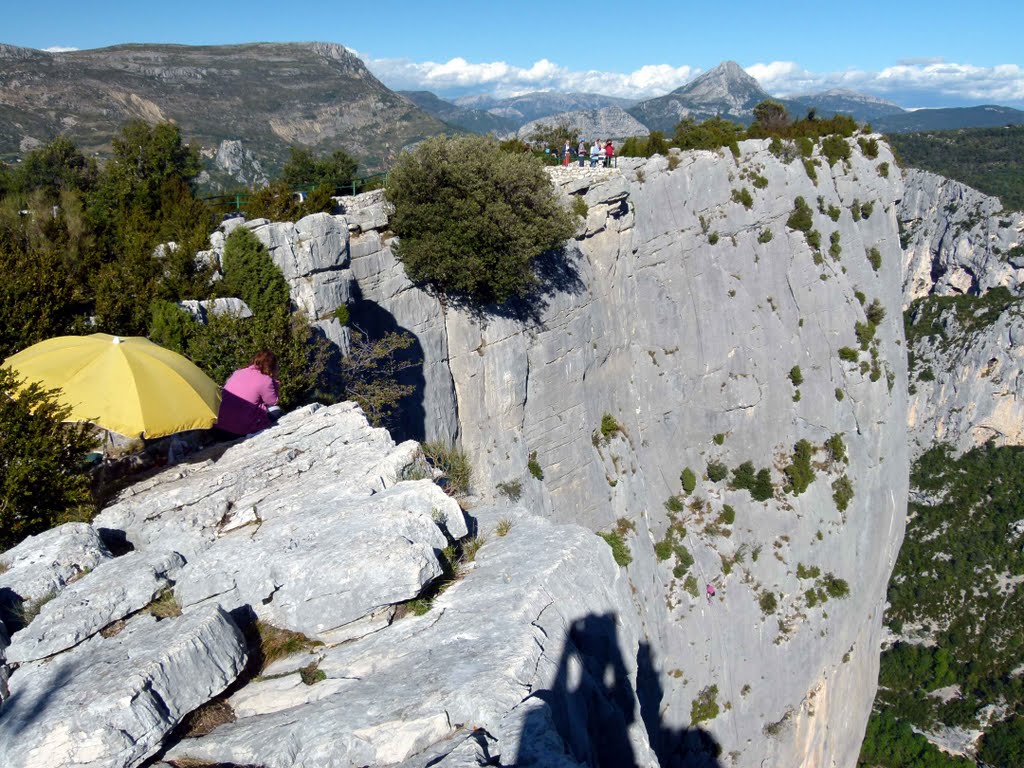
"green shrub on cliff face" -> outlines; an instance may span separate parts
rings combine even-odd
[[[539,283],[533,261],[544,252],[559,248],[575,231],[577,219],[562,207],[541,164],[527,155],[500,152],[494,139],[470,136],[453,138],[436,137],[421,143],[415,151],[402,154],[391,172],[385,193],[395,208],[390,227],[401,238],[394,251],[411,278],[445,294],[465,297],[479,303],[501,302],[526,295]]]
[[[813,225],[812,211],[810,207],[802,196],[797,196],[794,201],[794,208],[787,221],[787,226],[793,229],[806,233],[812,229]]]
[[[14,397],[20,381],[10,368],[0,368],[0,551],[10,548],[28,536],[40,533],[57,524],[73,520],[88,519],[93,509],[88,479],[83,470],[84,455],[96,445],[88,427],[61,423],[70,412],[57,401],[55,394],[33,384],[24,388]]]
[[[815,451],[807,439],[801,439],[795,444],[791,462],[783,471],[787,479],[786,490],[797,496],[806,490],[814,479],[814,471],[811,460]]]

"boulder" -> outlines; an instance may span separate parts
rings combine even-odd
[[[170,586],[175,575],[185,562],[179,554],[171,552],[142,553],[131,552],[121,557],[105,561],[45,604],[29,626],[15,635],[14,641],[7,650],[7,660],[11,663],[22,663],[43,658],[71,648],[111,624],[143,608],[155,599],[160,592]]]
[[[193,318],[202,324],[207,324],[209,316],[217,316],[226,315],[243,319],[252,317],[253,313],[245,302],[237,298],[219,298],[210,300],[188,300],[177,302],[178,306],[191,314]]]
[[[11,607],[22,601],[33,602],[51,598],[64,589],[68,584],[112,557],[96,529],[86,523],[67,523],[26,539],[0,556],[0,560],[6,567],[6,571],[0,574],[0,607]]]
[[[10,678],[10,698],[5,702],[0,725],[0,763],[7,768],[34,768],[38,766],[90,766],[94,768],[126,768],[138,765],[157,751],[163,738],[188,713],[225,689],[243,669],[248,658],[241,633],[230,616],[216,607],[171,619],[135,618],[118,635],[107,638],[98,635],[51,660],[21,665]]]

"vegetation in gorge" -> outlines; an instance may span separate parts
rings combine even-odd
[[[885,622],[901,638],[882,654],[878,696],[860,759],[863,766],[967,766],[975,763],[943,755],[910,728],[933,730],[942,726],[977,728],[985,731],[978,756],[989,765],[1015,764],[990,762],[988,758],[1022,753],[1020,722],[1024,714],[1024,683],[1018,669],[1024,654],[1024,552],[1024,527],[1020,525],[1024,483],[1024,448],[984,445],[955,459],[949,446],[939,446],[922,455],[912,468],[911,481],[915,493],[909,506],[907,532],[891,580]],[[986,707],[998,703],[998,717],[988,723]],[[939,688],[950,694],[937,696]]]
[[[1008,210],[1024,210],[1024,125],[993,128],[977,128],[888,135],[887,139],[900,159],[902,165],[926,170],[964,183],[989,195],[998,196]]]

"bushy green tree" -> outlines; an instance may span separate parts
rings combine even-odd
[[[691,118],[684,118],[675,128],[672,145],[684,150],[695,149],[707,149],[711,150],[725,147],[736,148],[737,142],[745,137],[745,131],[743,126],[715,116],[698,124]],[[739,150],[735,148],[734,153]]]
[[[222,258],[223,276],[219,289],[220,295],[241,298],[257,316],[266,316],[279,309],[288,311],[290,300],[290,292],[288,284],[279,268],[275,265],[266,248],[251,230],[238,226],[226,239]]]
[[[994,766],[1024,766],[1024,717],[1018,715],[997,724],[982,737],[979,756],[986,764]]]
[[[317,158],[309,148],[292,147],[279,179],[292,187],[328,187],[332,192],[336,189],[351,184],[356,175],[359,163],[343,150],[337,150],[325,158]]]
[[[84,156],[69,138],[61,136],[42,147],[28,153],[17,167],[12,179],[12,187],[23,194],[39,190],[44,191],[51,204],[56,203],[62,190],[90,191],[98,179],[98,169],[95,161]]]
[[[0,368],[0,551],[10,548],[28,536],[37,534],[61,522],[88,518],[93,510],[88,478],[83,469],[84,455],[94,447],[95,440],[87,426],[62,424],[70,410],[58,402],[55,392],[45,390],[34,384],[18,388],[23,384],[10,368]]]
[[[414,152],[402,154],[390,175],[386,193],[395,208],[390,227],[401,239],[393,249],[412,280],[425,283],[443,294],[466,297],[478,303],[501,302],[527,295],[539,282],[532,263],[542,253],[559,248],[575,231],[575,218],[563,208],[540,164],[528,156],[497,151],[497,142],[487,137],[466,136],[453,138],[437,137],[423,142]]]
[[[748,131],[749,136],[756,138],[766,138],[770,136],[778,136],[783,134],[789,125],[790,119],[787,110],[782,103],[770,99],[761,102],[753,109],[754,122],[750,127]]]

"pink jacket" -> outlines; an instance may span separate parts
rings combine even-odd
[[[217,425],[222,430],[239,435],[245,435],[270,427],[270,420],[267,414],[267,407],[278,404],[278,384],[276,380],[262,372],[253,365],[235,371],[224,385]]]

